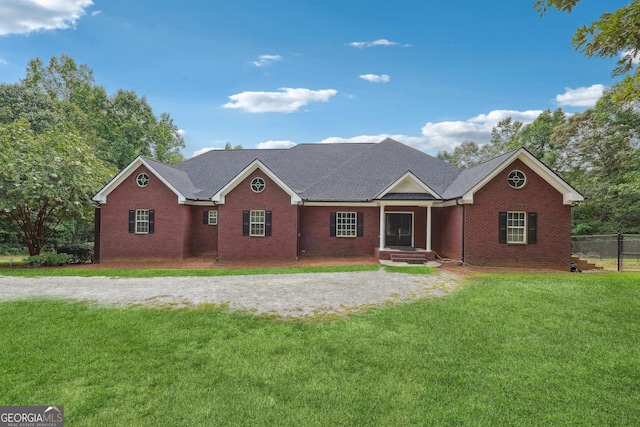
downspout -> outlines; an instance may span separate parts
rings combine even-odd
[[[214,263],[220,262],[219,261],[219,236],[220,232],[219,231],[219,226],[218,229],[216,233],[216,257],[214,261]],[[214,207],[218,207],[218,214],[217,212],[218,218],[218,223],[220,223],[220,212],[218,202],[214,201],[213,200]]]
[[[465,260],[465,235],[466,213],[466,208],[465,204],[461,204],[459,203],[460,199],[456,199],[456,205],[458,206],[462,206],[462,236],[461,242],[462,246],[461,251],[461,260],[464,264]]]
[[[93,263],[100,263],[100,252],[101,252],[100,248],[101,238],[100,240],[101,232],[101,208],[100,203],[97,203],[94,208],[94,258]]]
[[[297,204],[297,208],[296,229],[296,262],[299,258],[300,254],[300,236],[301,238],[300,229],[300,213],[301,209],[304,205],[304,198],[301,203],[302,204]]]

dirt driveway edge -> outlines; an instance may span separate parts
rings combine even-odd
[[[369,272],[315,273],[272,275],[198,277],[120,278],[98,277],[43,277],[31,278],[0,276],[0,300],[39,298],[51,298],[82,301],[118,307],[146,306],[161,307],[194,307],[200,304],[225,305],[234,310],[240,310],[262,315],[274,315],[286,317],[307,317],[319,315],[346,314],[369,307],[429,297],[441,297],[451,293],[460,286],[463,277],[449,271],[439,271],[430,275],[417,275],[401,273],[390,273],[382,270]]]

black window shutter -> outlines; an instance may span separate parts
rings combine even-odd
[[[336,212],[330,212],[330,237],[336,237]]]
[[[149,210],[149,231],[147,231],[151,234],[154,233],[155,229],[155,210]]]
[[[250,226],[250,211],[248,210],[243,210],[243,236],[249,236]]]
[[[499,243],[506,243],[507,241],[507,212],[499,212]]]
[[[268,210],[269,211],[265,211],[265,236],[271,236],[272,228],[272,211]]]
[[[136,211],[134,210],[129,210],[128,218],[129,226],[129,233],[135,233],[135,219]]]
[[[202,220],[204,225],[208,225],[209,221],[209,212],[208,210],[204,210],[203,213],[203,218]]]
[[[357,212],[357,237],[363,237],[363,229],[364,231],[363,224],[363,220],[364,216],[363,212]]]
[[[537,243],[537,213],[535,212],[528,212],[528,231],[527,242],[530,243]]]

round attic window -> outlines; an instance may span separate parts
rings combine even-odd
[[[266,186],[265,182],[262,178],[258,177],[253,179],[250,184],[251,188],[255,193],[259,193],[263,191],[264,190]]]
[[[526,177],[524,173],[518,170],[514,170],[509,173],[507,181],[512,188],[519,189],[523,187],[525,185],[526,181]]]
[[[145,173],[140,173],[136,178],[136,182],[139,187],[146,187],[149,183],[149,176]]]

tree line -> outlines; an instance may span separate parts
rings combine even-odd
[[[180,150],[185,146],[184,139],[168,113],[155,114],[144,96],[138,96],[135,92],[122,89],[111,95],[94,81],[92,70],[86,65],[76,63],[72,56],[52,57],[47,65],[39,57],[29,61],[24,78],[17,83],[0,83],[0,253],[25,247],[31,255],[38,255],[43,248],[91,239],[93,227],[93,205],[90,199],[99,189],[137,156],[142,155],[170,164],[184,160]]]
[[[611,72],[611,77],[622,77],[611,89],[606,91],[593,108],[573,115],[568,115],[560,109],[543,112],[533,123],[525,125],[509,118],[503,120],[493,129],[490,143],[480,146],[472,141],[466,141],[452,152],[442,151],[437,157],[462,167],[468,167],[518,147],[525,147],[584,195],[586,200],[573,208],[573,234],[597,234],[621,232],[640,233],[640,103],[640,68],[637,64],[640,57],[640,0],[633,0],[616,10],[603,12],[598,19],[577,29],[571,39],[574,49],[587,57],[617,58],[616,65]],[[532,6],[543,17],[552,7],[563,13],[571,13],[581,0],[536,0]]]
[[[21,247],[27,247],[31,256],[38,254],[44,247],[90,239],[92,231],[92,197],[100,187],[139,154],[170,164],[181,161],[185,142],[169,114],[155,115],[145,98],[131,91],[121,89],[111,96],[94,81],[92,70],[66,55],[51,59],[47,65],[38,57],[29,62],[24,79],[15,84],[0,83],[0,252]],[[604,12],[598,20],[578,28],[570,41],[576,50],[588,57],[618,57],[612,76],[623,78],[602,96],[594,108],[569,116],[560,109],[543,112],[531,125],[505,118],[493,129],[491,143],[480,146],[472,141],[466,141],[452,152],[438,152],[438,157],[463,167],[469,167],[488,158],[520,146],[525,147],[585,195],[586,200],[573,209],[573,232],[577,234],[622,232],[640,233],[640,153],[638,144],[640,85],[640,68],[636,65],[640,55],[640,0],[632,0],[629,4],[611,12]],[[535,0],[533,7],[542,17],[550,8],[569,13],[581,0]],[[229,143],[225,148],[242,149]]]

